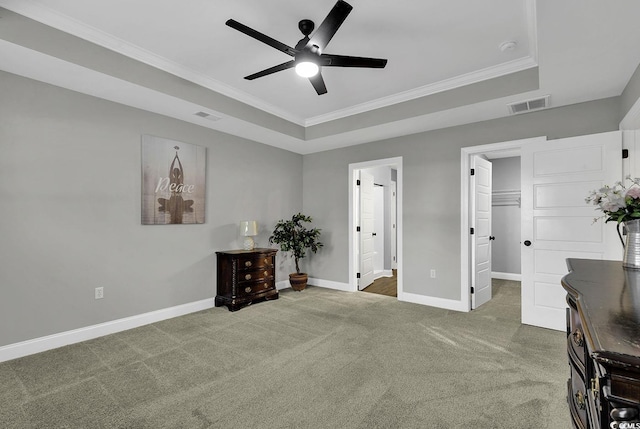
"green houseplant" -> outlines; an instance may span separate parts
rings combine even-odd
[[[270,243],[279,244],[280,250],[291,253],[295,261],[296,272],[289,275],[291,287],[295,290],[300,291],[306,288],[308,278],[308,274],[300,272],[299,259],[305,258],[307,249],[315,252],[324,245],[319,241],[321,230],[317,228],[309,228],[303,224],[312,222],[312,217],[299,213],[292,216],[291,220],[279,220],[276,224],[273,232],[269,239]]]

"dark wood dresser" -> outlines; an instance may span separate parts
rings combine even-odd
[[[570,272],[562,280],[562,284],[567,293],[568,308],[567,313],[567,343],[570,371],[568,383],[568,401],[574,427],[606,429],[640,428],[640,271],[624,270],[621,262],[578,259],[568,259],[567,264]]]
[[[235,311],[256,302],[267,300],[277,299],[279,294],[275,286],[275,261],[277,250],[268,248],[257,248],[251,251],[243,250],[233,250],[216,252],[217,256],[217,294],[215,300],[215,307],[226,305],[230,311]]]

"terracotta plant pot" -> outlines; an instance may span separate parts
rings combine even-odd
[[[289,279],[291,287],[296,291],[301,291],[305,289],[307,285],[308,275],[305,273],[292,273],[289,275]]]

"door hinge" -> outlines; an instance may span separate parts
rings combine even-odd
[[[470,175],[473,176],[475,175],[475,169],[472,168],[470,172]]]
[[[361,185],[361,181],[358,179],[356,183],[357,186],[360,186]]]
[[[475,234],[475,232],[474,228],[470,228],[470,234],[473,235]]]
[[[356,232],[360,232],[361,230],[360,226],[357,226],[356,228]]]
[[[475,291],[474,287],[471,287],[471,294],[474,294],[475,292]]]
[[[622,149],[622,158],[625,159],[629,158],[629,150],[627,149]]]
[[[360,273],[357,273],[357,278],[360,279],[361,277]]]

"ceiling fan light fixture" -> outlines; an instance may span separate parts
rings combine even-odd
[[[308,78],[317,75],[319,71],[319,67],[315,62],[304,60],[296,63],[295,70],[299,76]]]

